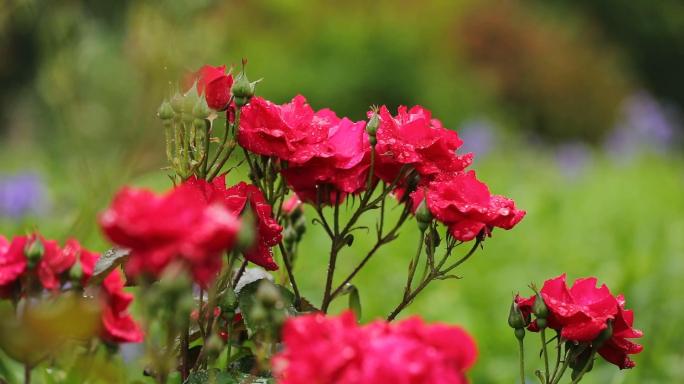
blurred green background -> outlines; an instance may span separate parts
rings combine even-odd
[[[511,383],[516,378],[516,341],[506,323],[509,302],[516,291],[528,294],[527,285],[566,272],[571,279],[592,274],[627,297],[628,306],[636,310],[636,326],[644,330],[644,352],[636,357],[637,367],[627,372],[605,363],[598,364],[587,383],[684,383],[684,309],[680,296],[684,289],[684,171],[681,110],[684,105],[684,4],[678,0],[522,1],[429,0],[419,1],[289,1],[285,0],[227,1],[72,1],[6,0],[0,9],[0,231],[9,237],[35,228],[53,238],[77,237],[94,250],[107,247],[95,225],[96,216],[121,184],[167,188],[160,124],[154,117],[157,106],[185,73],[207,63],[236,65],[246,56],[251,78],[264,77],[256,92],[281,103],[301,92],[315,108],[328,107],[359,120],[371,104],[423,104],[448,126],[456,129],[477,157],[474,167],[495,193],[511,196],[529,214],[512,232],[496,231],[480,253],[457,272],[464,279],[436,282],[405,312],[465,326],[478,340],[481,356],[471,376],[474,383]],[[400,238],[378,254],[356,281],[361,293],[365,321],[384,315],[398,302],[418,232],[408,222]],[[310,227],[296,268],[305,296],[320,301],[328,242],[319,227]],[[350,268],[374,239],[358,234],[353,251],[344,253],[341,269]],[[528,354],[528,367],[542,367],[534,352]]]

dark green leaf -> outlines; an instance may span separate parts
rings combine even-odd
[[[358,289],[352,285],[349,291],[349,307],[356,315],[357,319],[360,319],[362,315],[362,311],[360,297]]]
[[[240,291],[238,295],[238,304],[250,336],[261,331],[266,331],[272,329],[269,320],[273,314],[265,312],[266,310],[257,299],[256,293],[259,288],[260,284],[269,284],[275,286],[280,295],[281,305],[268,310],[273,311],[280,311],[282,316],[291,316],[296,315],[296,311],[294,307],[294,294],[281,285],[277,285],[267,279],[260,279],[244,286]]]
[[[97,261],[93,271],[93,275],[89,282],[90,285],[98,284],[113,270],[126,261],[129,255],[130,251],[125,249],[117,248],[113,248],[104,252]]]

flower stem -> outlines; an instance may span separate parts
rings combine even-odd
[[[292,286],[295,297],[295,307],[298,308],[300,301],[300,293],[294,277],[293,268],[289,254],[284,247],[282,242],[279,242],[278,245],[281,252],[290,283]]]
[[[545,369],[544,373],[545,375],[545,383],[550,383],[550,377],[549,362],[547,349],[545,332],[546,328],[542,328],[540,332],[542,344],[542,350],[544,359]]]
[[[425,230],[422,230],[419,237],[418,248],[416,254],[410,264],[409,269],[409,273],[407,279],[406,285],[404,291],[404,297],[407,297],[411,290],[411,287],[414,277],[420,258],[422,251],[422,247],[424,240],[425,234]]]
[[[32,368],[28,363],[24,365],[24,384],[30,384],[31,382],[31,378]]]
[[[520,374],[521,384],[525,384],[525,375],[524,354],[524,346],[523,339],[518,339],[519,349],[519,362]]]

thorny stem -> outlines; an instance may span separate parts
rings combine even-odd
[[[236,288],[247,267],[248,261],[246,258],[242,263],[238,271],[235,276],[235,278],[233,282],[233,288]]]
[[[387,320],[390,321],[394,320],[401,311],[412,302],[415,297],[433,280],[445,276],[447,272],[448,272],[464,262],[474,253],[481,242],[481,238],[478,237],[475,243],[468,253],[453,265],[442,271],[441,268],[448,258],[450,254],[450,250],[448,249],[438,267],[428,273],[427,277],[411,292],[407,295],[404,295],[402,300],[392,312],[388,315]]]
[[[370,200],[379,183],[374,183],[372,187],[367,190],[361,199],[360,205],[354,212],[341,231],[339,229],[338,217],[339,211],[339,205],[337,202],[339,199],[339,194],[337,195],[334,210],[334,227],[331,229],[323,214],[321,206],[320,189],[317,198],[316,210],[325,229],[331,239],[331,249],[326,280],[326,286],[321,307],[321,309],[325,314],[334,295],[331,295],[335,269],[338,254],[345,242],[345,238],[353,228],[354,225],[363,213],[374,208],[385,199],[405,173],[406,169],[403,167],[389,188],[383,190],[379,196],[372,200]]]
[[[281,242],[279,242],[278,245],[281,252],[290,283],[291,283],[295,297],[295,307],[298,307],[300,302],[300,295],[298,287],[296,283],[295,278],[293,272],[293,265],[292,267],[290,256]]]
[[[211,165],[210,169],[210,173],[207,177],[207,180],[210,181],[218,175],[225,164],[231,156],[236,146],[236,144],[233,140],[229,141],[227,140],[230,129],[229,128],[231,125],[228,121],[226,127],[221,145],[214,158]],[[234,123],[231,124],[235,129],[239,124],[240,118],[240,109],[236,109]],[[217,165],[216,161],[225,148],[227,151],[220,160]],[[245,149],[245,157],[249,156],[248,155]],[[250,161],[250,170],[252,166]]]
[[[404,297],[408,296],[411,290],[412,280],[413,282],[414,277],[420,258],[422,251],[422,246],[424,242],[425,234],[425,230],[421,230],[419,238],[418,247],[416,254],[413,260],[411,261],[406,285],[404,291]]]
[[[321,307],[321,310],[326,314],[331,300],[331,293],[333,280],[337,257],[339,251],[338,240],[336,235],[332,240],[330,255],[327,272],[325,289]]]
[[[380,237],[373,247],[355,268],[339,285],[333,292],[331,295],[332,298],[336,297],[344,288],[354,278],[377,251],[381,246],[390,242],[396,237],[396,233],[408,217],[410,212],[406,208],[405,210],[397,223],[384,237]]]

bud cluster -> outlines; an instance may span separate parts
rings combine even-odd
[[[186,93],[176,92],[169,101],[163,101],[158,110],[157,116],[161,119],[165,130],[166,148],[167,158],[173,170],[184,180],[200,170],[200,165],[207,161],[206,144],[209,139],[212,113],[205,98],[200,96],[196,83]]]

